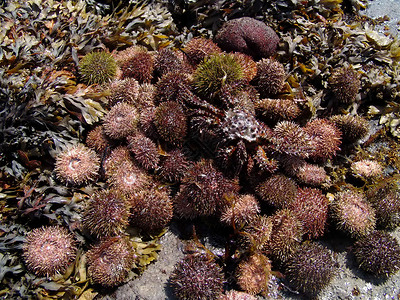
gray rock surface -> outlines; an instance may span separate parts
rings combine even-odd
[[[134,299],[141,300],[151,300],[174,299],[171,288],[168,284],[168,280],[175,264],[183,258],[183,251],[184,244],[177,236],[175,225],[171,225],[168,231],[164,234],[160,240],[162,247],[157,261],[151,264],[145,272],[138,278],[131,281],[120,287],[113,293],[104,297],[103,300],[110,300],[114,299],[123,300],[130,300]]]
[[[367,9],[363,13],[372,18],[378,18],[387,16],[391,19],[384,24],[390,28],[390,32],[395,36],[399,36],[400,30],[400,0],[369,0]],[[384,31],[383,25],[378,28],[382,31]]]

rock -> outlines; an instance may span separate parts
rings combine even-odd
[[[234,19],[225,23],[215,36],[215,41],[217,45],[225,51],[240,52],[250,55],[256,60],[265,57],[269,57],[275,53],[279,40],[278,36],[271,27],[267,26],[265,23],[249,17],[241,17],[243,18]]]

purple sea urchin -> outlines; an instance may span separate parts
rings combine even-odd
[[[111,107],[117,104],[117,103],[124,102],[129,104],[134,105],[138,97],[139,93],[139,84],[137,80],[133,78],[125,78],[127,79],[114,80],[108,85],[108,89],[110,94],[106,98],[108,102],[108,106]]]
[[[243,228],[242,233],[241,241],[242,247],[246,250],[250,252],[256,252],[258,251],[263,252],[267,250],[269,239],[270,241],[272,230],[273,225],[270,219],[266,216],[258,215],[249,223]]]
[[[297,156],[305,158],[309,155],[311,148],[311,138],[309,134],[301,127],[298,124],[291,121],[282,121],[277,123],[273,130],[273,135],[272,140],[274,144],[277,151],[290,155]]]
[[[311,152],[310,157],[317,160],[320,159],[324,160],[333,157],[340,148],[341,140],[341,133],[337,127],[331,122],[325,119],[315,119],[315,120],[308,122],[304,128],[304,130],[311,138],[311,143],[313,151]]]
[[[203,216],[212,215],[223,207],[224,202],[223,195],[230,193],[237,193],[239,188],[238,184],[232,180],[228,179],[220,172],[213,167],[211,161],[203,159],[191,167],[186,173],[182,180],[180,191],[175,198],[175,209],[178,215],[185,218],[194,218],[198,216]]]
[[[176,264],[175,269],[170,277],[170,281],[174,291],[175,296],[179,299],[186,300],[213,299],[218,299],[222,295],[224,278],[222,270],[211,258],[203,255],[187,255],[183,260]]]
[[[356,258],[360,268],[368,272],[381,276],[389,276],[399,271],[400,267],[400,247],[398,241],[389,234],[389,233],[381,231],[375,231],[359,240],[353,245],[352,250]]]
[[[286,78],[286,74],[283,65],[279,62],[274,59],[265,58],[258,62],[257,63],[257,74],[253,80],[254,84],[262,97],[266,97],[278,94],[282,90]]]
[[[105,171],[107,177],[111,177],[116,171],[119,167],[129,161],[131,161],[131,156],[130,152],[128,148],[124,146],[119,146],[114,149],[113,149],[111,153],[106,159],[104,163],[104,167]]]
[[[127,238],[119,236],[114,237],[109,237],[100,241],[100,243],[92,247],[87,253],[88,272],[91,279],[97,284],[99,284],[105,287],[113,287],[123,283],[130,271],[135,265],[137,257],[131,242]]]
[[[258,94],[255,88],[251,85],[247,85],[243,79],[223,86],[218,97],[218,103],[221,103],[223,107],[231,107],[235,109],[245,111],[251,114],[251,115],[255,115],[255,109],[254,104],[258,99]]]
[[[233,55],[241,66],[243,71],[243,80],[246,82],[250,82],[257,74],[257,63],[249,56],[245,54],[238,52],[234,52]]]
[[[284,171],[290,176],[295,177],[300,183],[305,184],[311,186],[320,186],[328,180],[328,177],[323,167],[319,166],[315,164],[311,164],[307,162],[303,159],[296,157],[287,157],[283,159]]]
[[[80,60],[79,65],[79,72],[83,81],[88,85],[95,84],[101,84],[106,83],[110,81],[115,78],[117,71],[117,64],[113,56],[109,53],[103,51],[101,52],[91,52],[87,54]]]
[[[357,95],[361,85],[360,77],[354,69],[350,67],[342,67],[333,71],[331,77],[329,78],[330,88],[333,93],[338,101],[338,102],[347,104],[355,101]]]
[[[185,103],[186,98],[191,92],[191,85],[192,79],[190,75],[186,73],[180,72],[169,72],[161,77],[159,81],[157,82],[156,87],[156,103],[159,103],[169,101],[175,101],[179,103]]]
[[[392,229],[396,228],[400,223],[400,194],[398,190],[398,184],[396,178],[390,178],[389,181],[382,181],[377,183],[369,188],[366,193],[368,201],[372,204],[376,212],[377,225],[385,228]]]
[[[105,134],[104,129],[102,125],[98,125],[93,129],[89,132],[86,138],[86,144],[89,148],[93,149],[98,153],[102,153],[110,144],[110,142],[108,138]]]
[[[120,139],[125,137],[133,133],[137,128],[139,118],[139,114],[137,110],[134,106],[123,102],[117,104],[111,108],[104,118],[103,123],[104,130],[107,136],[113,139]]]
[[[349,143],[354,143],[366,137],[370,130],[370,126],[368,121],[364,118],[357,115],[353,116],[353,115],[348,114],[346,115],[336,115],[331,117],[330,119],[337,127],[342,133],[343,140]]]
[[[139,86],[139,90],[137,100],[135,104],[136,104],[141,113],[145,109],[154,107],[154,102],[156,94],[156,86],[152,84],[148,83],[144,83]]]
[[[151,190],[144,190],[136,196],[130,198],[131,205],[132,209],[131,210],[130,223],[148,232],[153,232],[162,229],[168,225],[173,215],[173,205],[168,193],[167,189],[155,188]]]
[[[57,226],[49,226],[37,228],[29,232],[23,245],[23,258],[29,270],[39,276],[52,276],[58,273],[63,273],[71,262],[76,258],[76,242],[73,237],[65,228]]]
[[[122,78],[132,78],[136,79],[140,83],[149,83],[153,77],[154,63],[154,56],[149,52],[145,48],[137,46],[133,46],[117,53],[117,62],[119,65],[122,72]]]
[[[330,205],[331,212],[338,228],[351,235],[351,236],[358,237],[366,235],[375,229],[376,220],[375,217],[375,211],[371,205],[366,201],[363,194],[350,190],[346,190],[336,194],[335,199]]]
[[[297,193],[296,198],[288,207],[296,216],[302,223],[305,235],[309,238],[317,238],[322,236],[325,231],[328,213],[329,201],[325,195],[323,195],[321,190],[314,188],[299,188]]]
[[[291,210],[287,209],[283,209],[276,212],[268,218],[272,225],[272,229],[270,238],[267,244],[266,250],[269,255],[273,260],[274,264],[281,265],[285,264],[288,259],[294,253],[301,242],[303,234],[303,227],[301,222]]]
[[[300,109],[294,100],[290,99],[271,99],[267,98],[265,99],[258,100],[255,104],[256,111],[258,116],[268,124],[273,123],[285,120],[290,121],[295,119],[300,113]]]
[[[275,53],[279,40],[278,35],[268,26],[264,23],[255,19],[248,17],[242,17],[225,22],[221,29],[216,34],[215,38],[216,44],[226,51],[241,52],[249,55],[257,59],[264,57],[269,57]]]
[[[256,300],[258,299],[254,296],[244,292],[234,290],[230,290],[223,295],[221,296],[220,300]]]
[[[166,74],[169,72],[182,72],[184,71],[186,66],[184,64],[180,58],[176,54],[173,50],[166,48],[159,50],[155,58],[154,69],[157,74],[161,77],[161,76]]]
[[[214,54],[218,54],[222,52],[220,48],[211,40],[204,38],[199,37],[201,38],[194,38],[189,41],[186,46],[183,50],[186,55],[188,58],[189,62],[193,65],[197,65],[203,61],[209,56]]]
[[[171,182],[179,182],[184,176],[189,168],[191,163],[181,150],[175,149],[165,154],[161,161],[160,166],[158,170],[161,177],[165,180]]]
[[[253,295],[261,293],[266,293],[268,289],[268,284],[271,278],[271,263],[269,259],[264,255],[260,253],[255,253],[240,262],[236,271],[237,282],[241,289],[248,293]]]
[[[260,182],[255,188],[256,192],[261,199],[266,202],[270,205],[276,208],[284,208],[289,206],[293,202],[296,197],[297,191],[297,186],[295,182],[291,179],[281,174],[275,174],[270,177],[264,181]]]
[[[157,167],[160,159],[157,147],[155,143],[150,139],[141,133],[136,133],[138,134],[127,136],[128,149],[129,149],[140,166],[147,170],[154,169]]]
[[[162,102],[155,110],[154,115],[154,124],[157,129],[158,134],[166,141],[172,144],[180,144],[184,139],[187,133],[187,118],[184,112],[183,107],[177,102],[171,101]]]
[[[233,224],[238,228],[240,228],[247,223],[251,222],[256,216],[260,211],[257,199],[251,194],[245,194],[247,195],[235,196],[232,197],[226,196],[227,200],[228,199],[224,209],[222,210],[220,218],[221,222],[228,226],[232,226]]]
[[[286,264],[285,271],[286,278],[291,286],[295,289],[307,295],[314,296],[331,282],[334,276],[335,266],[331,251],[317,243],[311,242],[304,242],[291,257]]]
[[[79,145],[71,146],[56,156],[55,171],[56,175],[59,180],[68,185],[73,185],[75,186],[87,183],[94,180],[98,175],[100,161],[98,157],[94,151],[81,144],[77,144]]]
[[[117,167],[110,173],[108,181],[111,187],[117,190],[121,193],[125,195],[130,196],[135,195],[141,191],[148,188],[152,185],[152,179],[141,169],[129,161],[122,164]]]
[[[145,108],[140,112],[139,123],[140,130],[148,137],[153,139],[157,139],[160,138],[155,125],[154,122],[156,108],[154,106],[150,106],[146,108]]]
[[[352,163],[351,166],[351,170],[354,175],[359,176],[363,178],[371,178],[378,177],[383,175],[383,168],[381,164],[377,161],[375,160],[371,160],[366,159],[358,161]]]
[[[92,195],[86,204],[82,219],[83,226],[89,230],[93,234],[97,237],[115,236],[122,233],[128,224],[128,220],[130,212],[130,207],[128,202],[122,193],[115,190],[103,190]]]

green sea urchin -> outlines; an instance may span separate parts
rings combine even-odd
[[[91,52],[87,54],[80,60],[79,65],[79,72],[83,81],[88,85],[93,84],[101,84],[109,82],[116,77],[117,69],[117,64],[113,56],[109,53],[103,51],[101,52]]]
[[[244,77],[242,67],[233,54],[219,54],[217,55],[212,55],[199,64],[194,74],[194,84],[196,92],[200,95],[213,98],[218,94],[223,86],[231,83]]]

